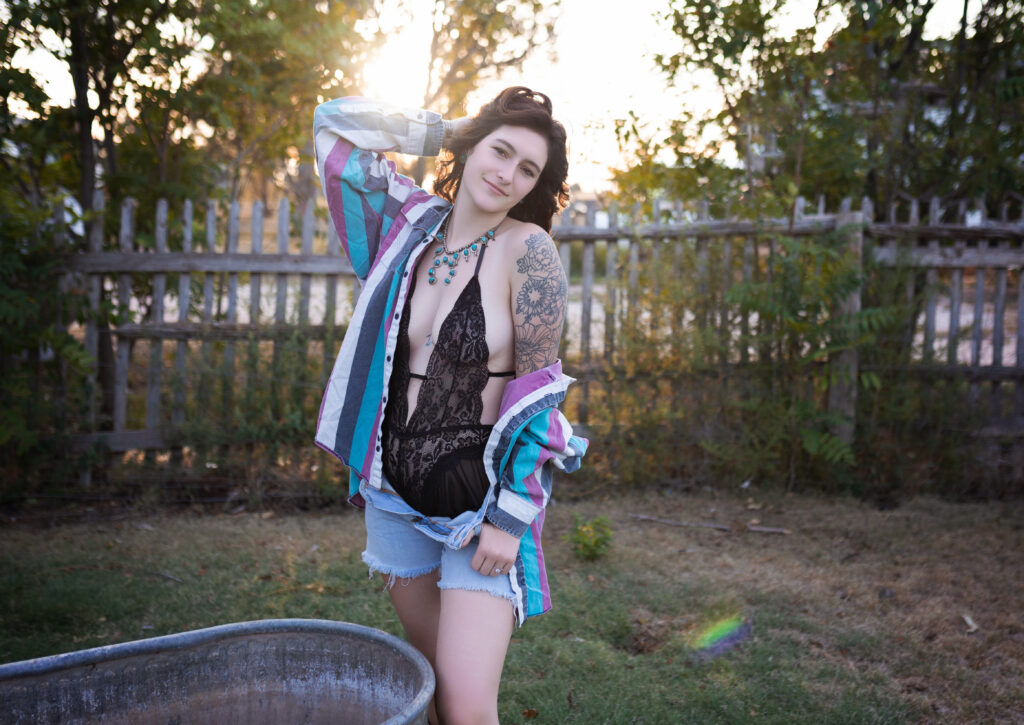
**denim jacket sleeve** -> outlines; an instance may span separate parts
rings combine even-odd
[[[570,473],[579,468],[588,446],[588,440],[574,435],[570,423],[558,409],[564,400],[566,391],[573,379],[562,374],[560,360],[551,365],[510,381],[504,390],[499,415],[487,444],[484,458],[488,473],[495,487],[495,496],[490,498],[484,515],[489,522],[508,533],[521,538],[531,527],[539,523],[539,515],[550,500],[552,479],[555,469]]]
[[[439,114],[424,110],[399,108],[357,97],[346,97],[325,102],[316,108],[314,115],[314,136],[318,170],[332,221],[357,277],[365,280],[394,221],[413,197],[424,193],[409,179],[398,173],[394,164],[383,155],[388,151],[427,156],[438,155],[446,128]]]

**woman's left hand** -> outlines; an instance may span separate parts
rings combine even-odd
[[[491,524],[483,522],[476,552],[471,562],[471,568],[486,576],[496,576],[507,574],[516,558],[520,542],[518,538],[507,533]],[[467,538],[463,546],[468,545],[471,539]]]

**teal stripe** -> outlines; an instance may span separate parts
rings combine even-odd
[[[538,568],[538,555],[536,543],[533,537],[532,529],[528,529],[521,538],[519,550],[521,555],[524,569],[524,576],[527,590],[526,611],[528,616],[540,612],[543,607],[543,597],[540,588],[540,582]]]
[[[365,378],[365,388],[361,396],[359,412],[353,434],[351,451],[367,451],[367,459],[358,461],[358,465],[364,465],[365,461],[373,458],[376,444],[373,439],[376,429],[375,422],[381,404],[383,392],[384,365],[387,333],[391,320],[387,320],[380,330],[374,343],[373,354]],[[392,278],[389,292],[387,309],[392,311],[402,275],[396,273]]]
[[[350,156],[345,169],[341,186],[345,219],[344,240],[350,260],[357,277],[365,279],[369,273],[370,267],[366,221],[363,214],[363,197],[369,195],[364,192],[354,190],[349,180],[354,181],[363,177],[358,162],[358,154],[354,153]]]

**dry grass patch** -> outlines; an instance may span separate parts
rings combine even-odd
[[[755,493],[737,497],[718,495],[647,494],[626,500],[574,504],[572,508],[585,516],[602,513],[613,518],[616,555],[667,578],[696,580],[727,598],[740,597],[757,630],[779,627],[810,656],[891,680],[891,687],[942,722],[1024,721],[1024,506],[1019,503],[956,504],[921,498],[893,510],[880,511],[854,501]],[[649,650],[653,640],[665,640],[664,623],[675,617],[689,624],[694,613],[662,612],[656,616],[641,611],[633,625],[639,651]],[[686,522],[730,524],[730,532],[695,527],[674,527],[633,518],[633,513]],[[750,533],[743,525],[754,520],[758,525],[790,529],[790,535]],[[781,618],[763,622],[758,610],[782,602]],[[550,517],[556,536],[567,525],[568,515]]]

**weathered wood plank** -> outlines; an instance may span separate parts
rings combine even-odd
[[[262,257],[263,253],[264,215],[264,206],[261,200],[253,201],[251,224],[251,255],[255,258]],[[262,289],[261,285],[262,277],[260,272],[250,270],[250,288],[249,319],[251,324],[259,325],[261,317],[261,303]]]
[[[980,365],[980,360],[983,332],[984,310],[985,274],[986,269],[980,266],[975,269],[975,280],[971,351],[971,365]],[[988,247],[983,242],[982,247]]]
[[[86,320],[85,339],[84,343],[87,355],[91,359],[88,376],[88,401],[87,428],[90,432],[97,429],[99,414],[100,375],[99,364],[99,334],[97,320],[100,310],[102,295],[103,275],[94,273],[88,276],[88,300],[89,308]],[[90,227],[88,248],[91,253],[102,252],[105,214],[105,198],[103,190],[97,189],[94,194],[93,203],[94,220]]]
[[[971,348],[971,366],[980,366],[980,358],[984,316],[984,305],[985,267],[979,266],[975,270],[975,291],[973,311]],[[969,404],[973,407],[977,405],[980,389],[976,382],[972,382],[969,386],[968,393]],[[982,241],[978,247],[987,252],[987,241]]]
[[[832,434],[849,445],[853,445],[856,419],[856,405],[859,375],[859,362],[855,346],[841,351],[829,360],[834,367],[831,377],[832,382],[829,387],[829,411],[840,414],[842,421],[833,427]],[[862,257],[862,217],[859,211],[845,214],[838,214],[836,220],[838,228],[848,229],[846,245],[848,254],[852,254],[859,268]],[[847,327],[851,339],[856,338],[852,320],[861,310],[861,289],[857,289],[840,304],[838,312]]]
[[[1018,268],[1016,272],[1017,276],[1016,341],[1016,368],[1024,373],[1024,270]],[[1015,393],[1014,414],[1018,417],[1024,416],[1024,378],[1015,382]]]
[[[301,255],[306,256],[313,256],[313,242],[315,218],[314,213],[315,201],[311,198],[306,201],[303,213],[301,233]],[[303,325],[309,323],[309,316],[311,285],[311,273],[300,274],[298,317],[299,324]]]
[[[226,422],[231,420],[234,407],[235,369],[236,348],[234,342],[229,340],[225,343],[221,365],[222,413],[223,418]],[[230,206],[226,245],[226,254],[237,254],[240,226],[240,206],[237,199],[232,201]],[[226,321],[231,324],[237,323],[238,272],[231,272],[228,276],[228,301],[226,313]]]
[[[163,342],[159,340],[151,340],[150,345],[149,373],[147,380],[145,427],[151,430],[156,428],[160,425],[163,360]],[[157,201],[155,236],[155,254],[167,254],[168,203],[165,198]],[[164,304],[166,292],[166,279],[164,274],[155,274],[153,280],[153,289],[150,321],[154,324],[162,324],[164,316]]]
[[[989,248],[986,242],[974,247],[960,245],[949,247],[933,247],[896,250],[892,245],[874,247],[874,259],[877,264],[889,266],[905,266],[927,268],[931,267],[961,269],[980,267],[1014,267],[1024,264],[1024,248]]]
[[[283,340],[275,339],[273,343],[271,367],[271,407],[272,415],[276,418],[281,415],[281,393],[278,381],[282,375],[282,359],[284,352]],[[286,257],[289,253],[290,213],[290,204],[287,197],[282,197],[278,205],[277,218],[277,250],[279,255]],[[275,324],[283,327],[286,323],[288,274],[280,273],[275,276],[275,287],[276,297],[274,319]]]
[[[265,254],[257,255],[245,253],[193,253],[189,254],[172,252],[158,257],[147,253],[90,252],[72,257],[62,269],[68,271],[92,274],[109,273],[180,273],[195,272],[218,273],[246,273],[326,274],[355,275],[352,267],[344,256],[334,259],[320,255]]]
[[[188,338],[177,341],[175,357],[175,378],[171,418],[172,426],[181,426],[186,421],[186,396],[188,385]],[[191,275],[183,272],[179,278],[178,309],[178,324],[187,323],[191,299]],[[183,207],[182,224],[183,241],[182,254],[191,254],[193,247],[193,205],[191,200],[186,200]]]
[[[127,418],[127,385],[131,343],[128,339],[119,339],[117,341],[117,356],[115,362],[114,415],[113,428],[116,433],[125,430]],[[135,230],[135,215],[137,204],[133,198],[127,198],[122,202],[119,236],[119,248],[125,253],[132,252]],[[131,279],[129,275],[121,274],[118,281],[118,310],[120,319],[130,319],[131,289]]]
[[[935,350],[937,290],[938,284],[938,269],[931,268],[926,271],[926,300],[924,346],[924,358],[926,362],[931,362],[934,358]],[[941,211],[940,200],[936,197],[932,197],[929,203],[929,224],[933,226],[937,225],[941,218]],[[929,253],[938,253],[939,243],[937,239],[930,239],[928,243]]]
[[[130,323],[118,326],[113,330],[118,336],[130,340],[225,341],[267,340],[286,340],[295,334],[295,327],[290,323],[266,323],[257,325],[217,321],[209,323],[185,321],[187,322],[165,322],[159,325],[151,323]],[[310,325],[306,327],[311,339],[321,339],[326,332],[326,325]]]
[[[742,267],[742,280],[745,285],[752,280],[753,266],[756,259],[756,250],[753,238],[747,236],[744,241],[744,247]],[[742,364],[748,363],[750,358],[750,352],[748,344],[750,337],[750,310],[745,308],[740,311],[740,331],[742,342],[739,359]]]
[[[614,355],[616,334],[616,325],[619,279],[617,264],[618,241],[608,241],[606,246],[605,273],[604,277],[605,287],[604,310],[604,357],[606,361],[610,361]]]
[[[951,365],[956,364],[958,360],[958,352],[960,329],[960,318],[963,295],[963,270],[959,268],[952,270],[950,316],[947,355],[947,362]]]

